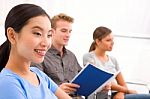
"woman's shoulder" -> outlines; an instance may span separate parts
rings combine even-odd
[[[83,56],[83,57],[87,57],[95,55],[94,54],[93,50],[92,52],[85,53]]]
[[[5,68],[1,71],[0,75],[0,79],[2,79],[0,81],[4,81],[4,82],[7,81],[9,82],[10,81],[22,80],[20,79],[22,78],[10,70]]]
[[[16,89],[20,87],[21,89],[23,84],[24,85],[23,79],[16,74],[6,69],[3,69],[1,73],[0,74],[0,89],[2,89],[2,90],[6,88],[8,90],[18,90]]]
[[[114,56],[110,55],[108,55],[109,59],[112,61],[117,62],[116,58]]]
[[[115,68],[117,71],[121,71],[120,70],[119,64],[117,60],[114,56],[109,56],[110,61],[115,65]]]

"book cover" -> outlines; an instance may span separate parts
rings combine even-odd
[[[80,89],[79,87],[75,93],[76,94],[84,96],[88,96],[93,93],[97,90],[102,90],[103,87],[109,82],[113,79],[115,78],[116,74],[111,73],[97,67],[91,64],[87,64],[74,78],[71,82],[76,84],[80,85]]]

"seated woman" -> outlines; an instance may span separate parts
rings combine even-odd
[[[113,51],[112,50],[114,43],[113,38],[112,31],[106,27],[101,27],[103,26],[96,28],[93,34],[93,40],[94,40],[90,48],[89,53],[85,54],[83,57],[83,63],[84,65],[88,63],[96,64],[94,65],[97,66],[109,71],[113,73],[117,72],[119,71],[118,75],[117,75],[115,80],[111,82],[112,97],[110,98],[115,99],[150,99],[150,95],[142,94],[136,94],[138,93],[134,90],[128,88],[126,84],[122,74],[119,68],[119,66],[116,59],[112,56],[109,55],[105,52],[109,51]],[[100,91],[102,92],[97,92],[97,99],[107,99],[108,97],[107,91]],[[93,99],[92,95],[91,97],[90,95],[88,99]]]

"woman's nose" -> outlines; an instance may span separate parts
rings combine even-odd
[[[44,48],[45,47],[49,46],[47,47],[51,46],[51,39],[46,37],[45,39],[44,37],[41,43],[41,44]]]

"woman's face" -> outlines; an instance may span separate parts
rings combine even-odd
[[[20,58],[24,59],[24,60],[33,62],[38,63],[42,62],[46,53],[48,49],[51,45],[51,25],[50,21],[47,16],[39,16],[31,18],[28,22],[22,29],[20,32],[21,33],[15,33],[16,38],[16,42],[15,47],[17,51],[16,52]]]
[[[99,48],[105,51],[111,51],[113,47],[114,44],[113,37],[112,33],[111,33],[99,41],[98,46]]]

